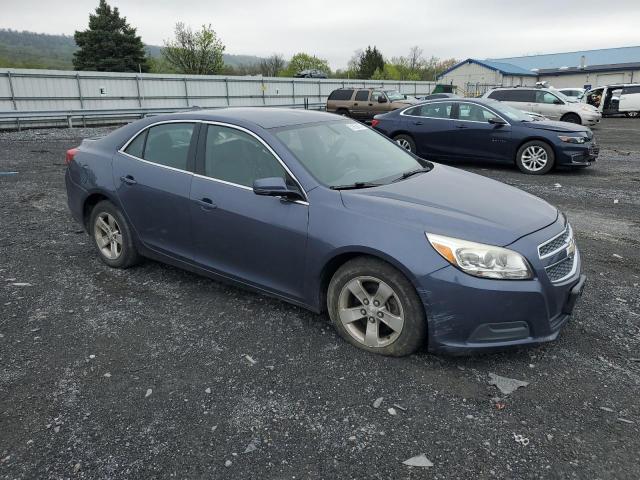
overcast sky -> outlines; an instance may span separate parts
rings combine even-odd
[[[110,0],[137,30],[145,43],[160,45],[171,36],[176,21],[182,21],[195,27],[210,22],[225,44],[227,53],[266,56],[275,52],[289,57],[296,52],[303,51],[328,59],[332,68],[343,68],[356,49],[375,44],[386,57],[405,55],[411,46],[417,45],[423,49],[426,56],[463,59],[468,57],[489,58],[635,45],[640,45],[640,0],[617,0],[610,9],[606,2],[585,0],[538,0],[525,2],[518,0],[400,0],[394,1],[326,0]],[[0,0],[0,28],[72,35],[75,30],[86,28],[89,13],[98,4],[98,0]]]

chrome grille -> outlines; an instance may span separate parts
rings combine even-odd
[[[542,244],[538,247],[539,257],[542,259],[552,255],[557,252],[564,248],[568,247],[572,237],[572,232],[571,228],[568,224],[564,231],[555,237]]]
[[[573,271],[575,260],[575,256],[571,257],[568,257],[564,259],[557,263],[547,267],[545,269],[549,278],[553,282],[558,282],[571,275]]]

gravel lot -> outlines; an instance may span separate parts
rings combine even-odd
[[[606,119],[595,131],[604,151],[594,167],[576,172],[558,171],[541,178],[526,176],[509,167],[462,167],[504,181],[546,199],[569,214],[582,252],[589,284],[575,314],[557,342],[541,347],[475,357],[441,357],[423,352],[407,358],[390,359],[364,353],[341,341],[326,318],[284,303],[150,261],[127,271],[111,270],[99,261],[88,239],[68,213],[63,179],[65,150],[99,129],[51,130],[0,133],[0,172],[17,171],[0,179],[0,478],[362,478],[521,479],[529,478],[640,479],[640,119]],[[491,373],[529,383],[506,396],[489,383]],[[408,467],[401,462],[423,453],[434,464],[430,468]],[[379,409],[372,405],[381,396]]]

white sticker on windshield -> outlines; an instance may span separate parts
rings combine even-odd
[[[347,127],[354,131],[366,130],[368,128],[364,125],[359,123],[350,123],[346,124]]]

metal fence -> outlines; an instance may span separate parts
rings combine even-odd
[[[464,87],[464,96],[469,97],[480,97],[489,91],[495,88],[503,86],[496,84],[472,83],[466,83]]]
[[[244,106],[289,106],[293,107],[318,106],[325,103],[330,92],[339,87],[375,87],[394,88],[407,95],[426,95],[434,89],[434,82],[410,82],[339,79],[304,79],[261,77],[241,77],[119,73],[8,69],[0,69],[0,128],[14,128],[37,122],[50,125],[57,118],[68,124],[71,118],[78,117],[84,122],[113,122],[119,111],[126,111],[126,115],[142,115],[189,109],[194,107],[213,108]]]

